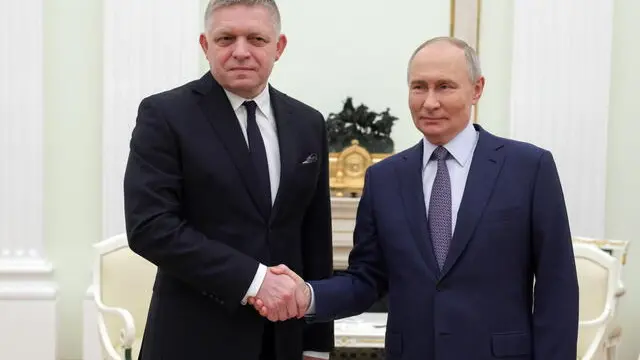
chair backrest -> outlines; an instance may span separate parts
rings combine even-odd
[[[573,243],[580,292],[579,311],[580,322],[591,321],[598,318],[608,309],[612,307],[617,287],[619,263],[616,258],[606,253],[596,246],[591,244]],[[594,326],[580,326],[578,342],[578,353],[581,359],[595,341],[599,341],[607,324],[605,321],[603,324]]]
[[[106,306],[123,308],[130,312],[133,318],[136,331],[136,338],[141,340],[145,325],[156,272],[156,266],[132,251],[128,246],[126,235],[120,234],[95,245],[98,256],[97,267],[94,271],[94,282],[99,290],[101,300]],[[111,342],[117,349],[119,345],[120,331],[123,326],[122,321],[114,316],[105,315],[105,322]]]
[[[623,266],[626,264],[627,258],[630,242],[626,240],[600,239],[581,236],[574,236],[572,240],[574,243],[585,244],[591,244],[596,246],[616,258]],[[621,271],[623,270],[621,267]]]

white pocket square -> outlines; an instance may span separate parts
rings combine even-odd
[[[308,164],[313,163],[317,161],[317,154],[313,153],[312,153],[301,163],[304,164]]]

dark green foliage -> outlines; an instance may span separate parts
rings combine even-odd
[[[356,108],[353,104],[352,98],[348,97],[345,102],[342,111],[338,113],[330,113],[327,119],[327,125],[329,148],[330,152],[340,152],[346,147],[350,146],[353,139],[358,140],[360,145],[372,153],[393,153],[394,149],[394,143],[390,136],[393,124],[398,119],[389,113],[389,108],[382,112],[378,113],[372,111],[366,106],[363,103]]]

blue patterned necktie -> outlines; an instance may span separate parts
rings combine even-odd
[[[433,151],[432,158],[437,159],[437,171],[432,188],[430,198],[428,216],[430,233],[435,255],[440,269],[443,268],[448,251],[452,234],[451,228],[452,226],[451,184],[448,169],[446,163],[449,153],[445,148],[440,146]]]
[[[265,214],[269,214],[271,210],[271,190],[268,165],[265,146],[256,121],[256,112],[257,104],[253,101],[245,101],[243,104],[247,111],[247,136],[251,158],[254,165],[257,177],[256,181],[261,193],[263,197],[261,205]]]

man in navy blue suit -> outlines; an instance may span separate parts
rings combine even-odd
[[[450,38],[435,38],[421,45],[412,56],[408,70],[409,104],[415,126],[425,136],[418,144],[369,168],[357,213],[353,247],[346,272],[328,279],[305,283],[284,265],[272,271],[293,276],[298,284],[297,298],[310,321],[321,322],[352,316],[365,311],[378,299],[388,293],[389,308],[385,347],[387,359],[420,360],[481,360],[500,359],[575,360],[578,326],[578,286],[567,213],[557,169],[550,152],[527,143],[496,137],[470,121],[472,107],[480,99],[485,82],[474,50],[461,40]],[[250,300],[264,315],[269,314],[258,297]]]

